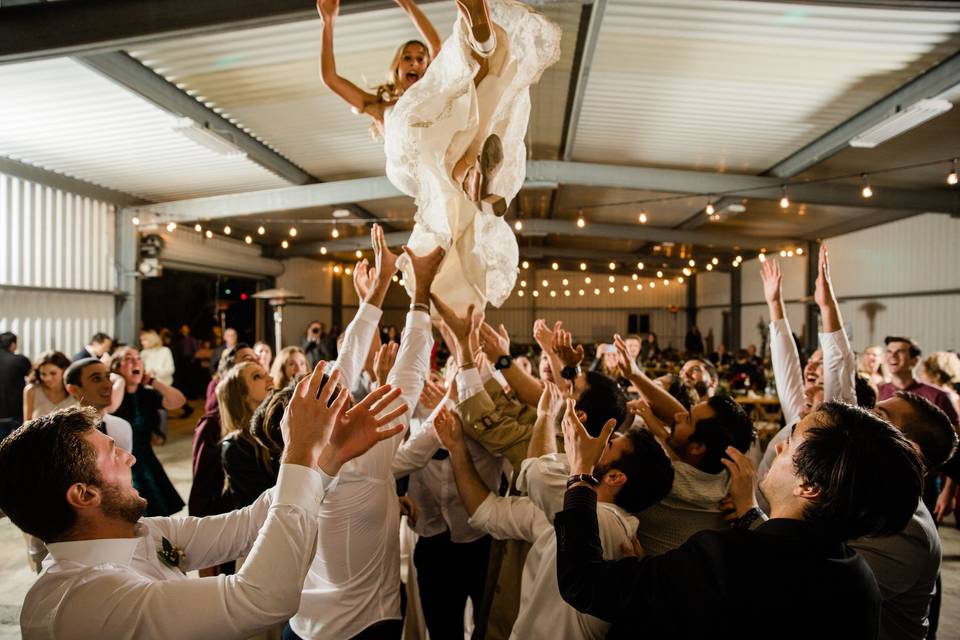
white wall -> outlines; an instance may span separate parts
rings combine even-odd
[[[18,335],[20,352],[32,359],[45,350],[56,348],[70,356],[81,348],[93,333],[102,331],[112,335],[114,331],[115,305],[113,292],[117,282],[114,255],[114,209],[112,205],[0,174],[0,331],[12,331]]]

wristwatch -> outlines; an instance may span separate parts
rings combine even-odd
[[[581,371],[579,366],[566,366],[561,369],[560,374],[561,377],[568,380],[573,380],[579,375]]]
[[[731,527],[735,529],[749,529],[752,523],[758,518],[762,517],[762,513],[758,507],[752,507],[736,520],[732,523]]]
[[[513,357],[507,354],[498,357],[494,365],[494,367],[497,371],[506,369],[510,367],[513,361]]]
[[[599,480],[591,474],[574,474],[568,477],[566,485],[567,489],[569,489],[574,485],[582,482],[594,487],[599,486]]]

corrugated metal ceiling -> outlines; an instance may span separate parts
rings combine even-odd
[[[319,20],[169,41],[130,51],[134,56],[229,119],[260,138],[312,174],[324,180],[331,180],[383,174],[383,146],[369,134],[369,118],[353,115],[343,102],[320,83],[318,72],[320,24]],[[361,86],[373,87],[381,82],[396,46],[418,35],[406,15],[396,8],[342,16],[337,20],[335,43],[338,72]],[[528,137],[533,148],[546,157],[556,157],[563,121],[573,49],[580,12],[580,5],[554,5],[543,8],[546,14],[561,24],[565,31],[564,55],[559,63],[545,73],[539,86],[534,89],[534,105]],[[450,33],[456,14],[454,2],[430,3],[422,7],[443,38]]]
[[[172,131],[174,117],[72,60],[62,58],[0,67],[0,154],[37,166],[152,200],[169,200],[287,186],[288,183],[249,160],[222,156]]]
[[[956,12],[889,10],[796,4],[701,0],[610,0],[607,5],[577,131],[574,160],[600,161],[616,156],[623,163],[749,173],[760,173],[960,48],[960,15]]]

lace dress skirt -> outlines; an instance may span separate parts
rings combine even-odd
[[[489,60],[489,73],[476,88],[473,81],[479,66],[470,53],[469,27],[461,15],[424,77],[412,86],[384,115],[384,140],[387,176],[398,189],[416,199],[415,227],[408,244],[418,256],[442,245],[447,253],[432,290],[460,313],[471,303],[482,310],[487,302],[499,307],[511,293],[517,277],[518,245],[512,230],[503,218],[481,213],[452,178],[453,167],[461,157],[476,158],[486,137],[495,132],[503,141],[504,163],[487,191],[503,196],[510,203],[524,183],[526,157],[525,138],[530,110],[529,88],[559,57],[561,28],[523,4],[512,0],[488,0],[497,36],[497,48]],[[405,256],[400,261],[408,291],[413,291],[414,277]]]

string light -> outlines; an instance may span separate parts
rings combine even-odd
[[[641,224],[645,224],[647,222],[648,218],[647,214],[643,212],[641,212],[638,217],[639,221]]]
[[[578,228],[584,228],[586,223],[581,209],[576,224]]]
[[[737,255],[735,258],[735,259],[737,262],[741,262],[743,259],[741,255]]]
[[[571,294],[570,290],[565,290],[564,292],[564,296],[567,297],[569,297]]]
[[[396,283],[397,282],[399,282],[399,278],[397,275],[393,275],[395,276],[392,276],[392,281]]]
[[[283,240],[281,243],[282,248],[285,249],[289,248],[289,243],[287,240]]]
[[[529,267],[530,266],[528,261],[524,260],[521,265],[523,269],[528,269]]]
[[[335,239],[340,237],[340,235],[336,225],[333,225],[331,233],[331,237]]]
[[[804,251],[802,247],[799,247],[796,249],[796,253],[798,256],[803,255]],[[739,261],[739,257],[738,255],[738,259]]]
[[[559,266],[557,262],[553,262],[551,265],[551,269],[555,271],[559,269]]]
[[[176,222],[171,222],[167,224],[166,228],[168,232],[172,232],[176,230],[177,226]]]
[[[347,267],[344,269],[344,273],[347,275],[351,275],[352,271],[353,270],[349,267]],[[401,285],[403,284],[401,281]]]
[[[519,289],[518,294],[519,297],[523,297],[524,295],[524,291]]]
[[[523,229],[523,225],[521,220],[516,220],[514,224],[514,227],[516,231],[520,231]]]
[[[615,282],[615,277],[611,275],[608,279],[611,284]]]
[[[657,278],[662,278],[663,276],[663,272],[659,270],[656,272]]]
[[[714,215],[716,210],[712,201],[709,201],[705,208],[705,212],[708,216],[712,216]]]
[[[787,257],[792,257],[794,256],[794,252],[792,250],[788,250],[787,253]]]
[[[868,175],[865,173],[861,174],[861,178],[863,185],[861,192],[862,197],[869,198],[873,196],[873,191],[870,185]]]
[[[782,257],[786,257],[787,253],[786,250],[781,250],[780,252],[780,256]]]
[[[358,259],[362,258],[362,254],[363,255],[361,250],[356,250],[355,255]]]
[[[611,294],[615,293],[615,288],[611,286],[608,290]]]
[[[533,297],[539,297],[539,291],[535,290],[532,293]]]
[[[587,267],[586,263],[580,263],[579,267],[581,271],[586,271]]]
[[[556,298],[556,291],[554,290],[550,290],[550,297],[554,298],[555,296]]]
[[[548,282],[545,278],[541,283],[543,287],[548,287]]]
[[[707,264],[706,266],[706,270],[708,271],[712,271],[713,267],[713,265],[711,264]]]
[[[690,259],[688,262],[689,267],[695,267],[696,265],[696,263],[694,259]]]
[[[600,295],[601,292],[599,288],[595,288],[594,291],[594,295]]]
[[[249,245],[250,244],[252,244],[253,240],[251,236],[250,235],[246,235],[244,239],[244,242]]]
[[[677,278],[677,282],[680,284],[683,284],[684,282],[684,278],[681,276]]]
[[[608,266],[610,270],[614,270],[616,269],[616,265],[614,262],[610,262]]]
[[[289,235],[292,237],[296,237],[298,232],[297,233],[297,229],[295,227],[291,227],[289,231]]]
[[[713,257],[711,261],[714,266],[718,265],[719,261],[717,257]]]
[[[643,289],[643,285],[642,283],[638,283],[636,286],[636,287],[638,291],[642,291]]]
[[[199,224],[195,224],[194,229],[197,233],[202,232],[202,226],[198,223]]]
[[[758,255],[758,259],[761,263],[765,262],[766,258],[765,259],[765,254],[762,253]]]
[[[257,234],[260,235],[264,235],[266,232],[266,230],[264,226],[262,225],[260,225],[257,230]]]
[[[644,263],[642,262],[638,262],[637,265],[637,269],[641,271],[644,269]]]
[[[585,294],[585,293],[584,289],[579,289],[578,291],[578,295],[580,296],[584,296]]]
[[[688,267],[684,267],[682,271],[684,275],[689,276],[690,276],[692,272],[691,271]]]
[[[782,184],[781,189],[782,196],[780,200],[780,208],[786,209],[790,206],[790,202],[787,195],[786,186]]]
[[[958,177],[958,172],[957,168],[958,164],[958,159],[954,158],[951,162],[951,170],[948,174],[946,178],[946,183],[951,186],[957,185],[960,181],[960,177]]]
[[[629,291],[629,286],[624,284],[622,288],[625,293]]]
[[[206,229],[205,236],[208,239],[212,239],[213,237],[213,235],[212,231]]]
[[[632,273],[632,279],[635,281],[639,279],[639,278],[638,274],[634,273],[633,275]]]
[[[591,284],[591,277],[587,276],[584,280],[585,284]]]
[[[131,223],[135,226],[139,226],[141,221],[139,217],[135,216],[131,219]]]
[[[527,286],[527,282],[525,280],[521,280],[520,282],[520,286],[522,287],[526,287]]]
[[[656,287],[656,283],[654,281],[650,281],[649,285],[649,289],[650,287],[652,289]]]
[[[328,251],[326,247],[325,246],[321,246],[320,251],[321,255],[326,255]]]
[[[663,282],[664,286],[668,286],[670,284],[670,280],[668,279],[664,279]]]
[[[565,279],[562,279],[562,285],[564,286],[568,286],[569,282],[567,278],[563,278]]]
[[[223,233],[228,236],[231,235],[232,231],[231,227],[228,225],[226,225],[223,230]]]

